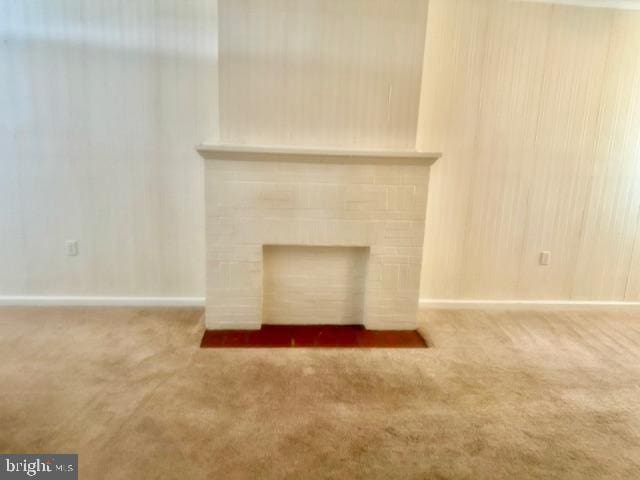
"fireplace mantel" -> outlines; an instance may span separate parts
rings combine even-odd
[[[441,157],[441,153],[414,151],[416,150],[369,150],[347,149],[333,149],[308,147],[275,146],[253,145],[236,145],[209,143],[205,142],[197,146],[198,151],[204,158],[218,158],[223,157],[227,160],[240,159],[269,160],[276,156],[282,160],[288,157],[301,158],[312,160],[334,162],[339,160],[346,161],[364,161],[369,160],[388,163],[401,162],[420,162],[427,165],[431,165]]]
[[[197,148],[205,162],[206,242],[207,279],[205,324],[208,329],[259,329],[263,323],[316,324],[364,324],[366,328],[380,330],[411,330],[416,328],[425,217],[430,167],[441,154],[414,151],[356,150],[271,146],[257,146],[204,143]]]

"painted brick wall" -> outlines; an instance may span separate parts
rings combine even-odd
[[[307,324],[311,318],[314,324],[338,324],[345,325],[362,324],[364,317],[364,301],[369,249],[362,247],[328,247],[284,245],[280,246],[264,246],[263,254],[263,323],[272,324]]]
[[[278,159],[226,159],[217,157],[206,160],[207,288],[207,328],[259,328],[263,320],[263,245],[369,247],[369,254],[365,286],[363,323],[370,329],[410,329],[415,327],[419,289],[429,166],[424,160],[360,159],[343,158],[331,162],[309,157]],[[304,323],[316,323],[314,309],[310,308]],[[300,284],[300,288],[315,288],[313,279],[309,285]]]

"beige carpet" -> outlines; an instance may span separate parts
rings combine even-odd
[[[627,313],[589,314],[438,312],[423,315],[423,327],[435,348],[420,350],[199,350],[201,312],[196,310],[4,309],[0,311],[0,452],[79,452],[81,479],[323,479],[545,479],[640,478],[640,315]]]

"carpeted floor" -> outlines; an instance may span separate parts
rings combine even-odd
[[[421,325],[434,348],[419,350],[320,350],[316,349],[238,350],[198,350],[202,330],[200,310],[64,309],[0,309],[0,452],[79,452],[81,479],[521,479],[640,479],[640,313],[532,313],[424,312]]]

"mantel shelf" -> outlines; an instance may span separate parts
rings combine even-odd
[[[397,161],[417,161],[431,164],[441,157],[441,153],[423,152],[412,150],[395,151],[389,150],[330,149],[314,147],[267,146],[257,145],[235,145],[208,143],[203,143],[197,146],[198,151],[204,158],[245,159],[270,159],[274,157],[301,157],[331,160],[347,159],[375,159],[392,162]]]

